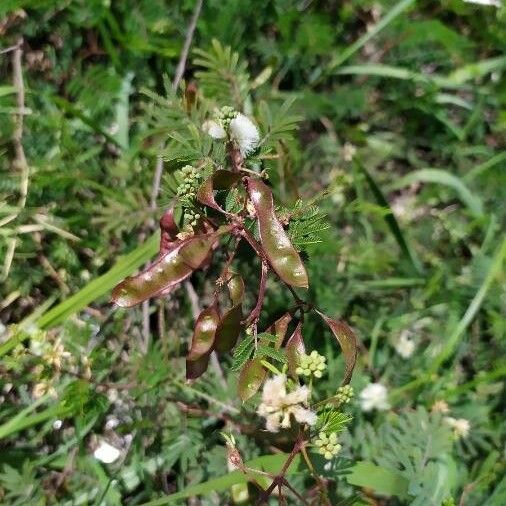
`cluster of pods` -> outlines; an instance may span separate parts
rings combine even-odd
[[[261,260],[261,273],[256,305],[246,317],[243,313],[245,286],[242,277],[230,269],[231,254],[217,282],[218,287],[227,286],[231,307],[221,312],[218,300],[219,290],[215,291],[214,302],[200,313],[196,321],[192,340],[186,360],[186,375],[188,379],[196,379],[206,371],[211,353],[215,351],[222,353],[230,352],[236,345],[243,330],[248,329],[256,335],[256,327],[263,303],[267,276],[270,271],[290,290],[296,301],[294,309],[288,312],[266,330],[268,334],[276,336],[276,341],[269,344],[278,350],[284,346],[288,363],[288,372],[294,375],[299,353],[305,353],[301,317],[290,336],[286,337],[288,327],[297,311],[301,313],[314,310],[328,326],[342,348],[345,364],[344,383],[349,382],[355,364],[357,349],[355,335],[346,323],[328,317],[300,299],[294,289],[308,288],[308,276],[300,255],[292,244],[288,235],[276,212],[271,190],[260,178],[239,170],[234,171],[218,169],[203,183],[197,193],[197,202],[208,208],[207,216],[202,218],[192,234],[181,234],[175,221],[173,208],[167,210],[160,220],[161,236],[159,256],[147,269],[135,276],[127,278],[114,288],[111,300],[120,307],[131,307],[150,298],[167,295],[196,270],[206,268],[211,262],[213,254],[223,236],[236,236],[237,242],[245,240]],[[259,358],[253,358],[245,362],[240,373],[239,394],[243,400],[250,398],[261,386],[267,373]],[[219,202],[218,195],[235,187],[240,192],[243,205],[241,211],[235,213],[227,212]],[[256,219],[259,239],[255,238],[246,225],[248,219]]]

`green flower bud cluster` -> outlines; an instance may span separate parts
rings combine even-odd
[[[340,404],[346,404],[350,402],[354,395],[353,387],[350,385],[346,385],[338,388],[337,392],[335,396],[336,401]]]
[[[333,432],[327,435],[326,433],[320,432],[314,444],[318,449],[318,453],[324,456],[325,459],[330,460],[342,449],[342,445],[337,442],[338,440],[337,433]]]
[[[323,372],[326,368],[326,357],[319,355],[317,351],[313,350],[309,355],[304,354],[300,355],[299,360],[299,365],[296,369],[296,374],[306,376],[306,377],[313,376],[317,378],[321,378]]]
[[[233,107],[228,106],[224,106],[216,113],[216,120],[222,125],[225,130],[228,130],[231,120],[235,118],[238,113]]]
[[[192,209],[189,208],[184,210],[184,219],[185,223],[186,223],[192,227],[196,226],[198,221],[201,217],[201,215]]]
[[[190,165],[186,165],[181,171],[183,176],[183,182],[179,185],[177,189],[177,194],[179,198],[184,197],[188,199],[193,199],[195,198],[200,181],[200,175],[198,171],[194,167]]]

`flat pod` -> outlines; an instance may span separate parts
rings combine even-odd
[[[242,176],[238,173],[234,173],[230,171],[219,169],[212,174],[200,187],[197,193],[197,198],[201,203],[221,212],[227,214],[226,211],[215,201],[214,191],[219,190],[227,190],[239,181]]]
[[[206,353],[208,354],[203,355],[196,360],[192,361],[186,360],[186,379],[190,380],[194,380],[198,378],[205,373],[209,365],[210,353]]]
[[[267,372],[261,363],[261,359],[256,358],[247,361],[243,367],[240,373],[238,385],[238,392],[241,399],[244,402],[251,398],[259,389],[266,377]]]
[[[228,282],[228,287],[231,300],[233,305],[223,315],[219,323],[216,333],[214,348],[219,352],[228,352],[234,347],[243,328],[242,321],[243,317],[242,310],[242,304],[244,293],[244,282],[241,276],[234,274]]]
[[[205,236],[196,236],[181,242],[173,249],[161,256],[148,268],[136,276],[128,277],[114,288],[112,294],[112,301],[121,307],[131,307],[142,302],[147,299],[169,292],[172,287],[190,276],[193,271],[201,266],[208,255],[216,238],[216,233]]]
[[[273,198],[271,190],[260,180],[251,178],[247,178],[247,187],[250,199],[253,204],[256,212],[261,243],[272,267],[282,280],[286,283],[294,287],[308,288],[308,276],[304,265],[298,253],[292,244],[287,234],[275,213]]]
[[[275,335],[277,339],[275,344],[275,348],[278,349],[281,347],[285,338],[288,326],[292,319],[291,313],[286,313],[272,324],[272,325],[267,328],[266,332]]]
[[[199,315],[196,321],[190,351],[187,357],[187,361],[195,361],[204,355],[211,351],[214,343],[216,330],[219,322],[219,314],[216,305],[214,305],[203,310]]]
[[[303,323],[299,322],[293,333],[288,340],[285,347],[286,351],[287,360],[288,366],[288,370],[290,374],[293,378],[297,378],[296,369],[298,365],[299,357],[300,355],[305,354],[305,346],[303,341],[302,330],[302,324]]]
[[[355,334],[351,328],[344,322],[340,320],[334,320],[319,312],[318,312],[329,327],[337,340],[343,352],[345,363],[345,372],[342,384],[344,385],[349,383],[351,379],[357,356],[357,342]]]

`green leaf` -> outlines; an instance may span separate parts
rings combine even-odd
[[[287,359],[284,352],[281,350],[277,350],[269,346],[259,345],[258,348],[257,357],[262,358],[267,357],[282,363],[286,363]]]
[[[249,360],[254,351],[255,338],[254,335],[247,335],[239,344],[235,349],[233,356],[233,362],[231,368],[232,371],[236,372],[240,370],[247,360]]]
[[[142,504],[141,506],[161,506],[172,503],[175,501],[195,496],[208,494],[213,491],[219,492],[229,489],[233,484],[246,483],[248,480],[247,476],[239,471],[234,471],[221,477],[209,480],[199,484],[187,487],[183,490],[159,499]],[[245,463],[247,468],[263,470],[272,474],[279,473],[287,459],[289,455],[282,453],[274,455],[269,455],[258,457]],[[286,471],[286,475],[292,474],[298,471],[300,466],[300,457],[296,456]],[[262,475],[256,475],[252,472],[256,480],[265,487],[269,485]]]
[[[398,189],[412,184],[416,182],[431,183],[439,184],[453,188],[457,193],[460,199],[476,217],[483,217],[483,206],[481,200],[469,190],[467,186],[463,183],[461,179],[447,171],[440,169],[427,168],[412,172],[405,176],[395,183],[393,189]]]
[[[158,251],[160,238],[158,234],[155,234],[143,244],[122,258],[106,273],[89,283],[78,292],[43,314],[35,323],[40,328],[44,329],[53,327],[61,323],[67,318],[81,310],[110,291],[117,283],[130,274],[152,257]]]
[[[379,204],[389,211],[385,216],[385,220],[405,257],[409,260],[413,267],[419,274],[423,274],[423,267],[414,250],[407,241],[392,211],[388,202],[374,179],[361,163],[357,162],[357,165],[363,173],[376,200]]]
[[[351,473],[346,475],[346,479],[349,484],[373,490],[375,493],[388,496],[397,496],[401,498],[406,498],[408,490],[408,480],[402,476],[388,469],[378,466],[371,462],[365,461],[356,463],[351,469]]]

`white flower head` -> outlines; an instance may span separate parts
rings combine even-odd
[[[306,407],[308,402],[310,392],[307,386],[298,386],[291,392],[287,394],[286,387],[286,375],[278,375],[265,382],[262,393],[262,401],[258,408],[257,413],[266,419],[266,429],[271,432],[277,432],[281,428],[288,428],[292,425],[290,418],[292,414],[297,422],[312,425],[316,424],[317,415]]]
[[[410,338],[411,332],[408,330],[404,330],[400,335],[394,346],[396,351],[399,355],[405,359],[409,359],[414,352],[416,348],[416,343]]]
[[[209,134],[212,138],[217,139],[224,139],[226,136],[226,132],[222,125],[216,121],[212,120],[208,120],[203,123],[202,128],[205,133]]]
[[[453,429],[454,435],[458,438],[466,438],[470,431],[471,426],[470,422],[466,419],[462,418],[458,419],[451,417],[444,417],[444,421],[449,427]]]
[[[255,125],[248,117],[241,113],[238,113],[235,118],[230,121],[230,137],[236,141],[243,156],[247,155],[255,149],[259,143],[260,137],[259,131]]]
[[[388,402],[388,395],[387,388],[380,383],[370,383],[360,392],[360,401],[361,409],[366,412],[371,411],[375,409],[380,410],[387,410],[391,407]]]
[[[492,6],[498,8],[502,7],[501,6],[501,0],[463,0],[467,3],[472,3],[485,6]]]
[[[95,450],[93,454],[96,459],[106,464],[110,464],[117,460],[121,454],[121,451],[117,448],[111,445],[105,441],[101,440],[98,446]]]

